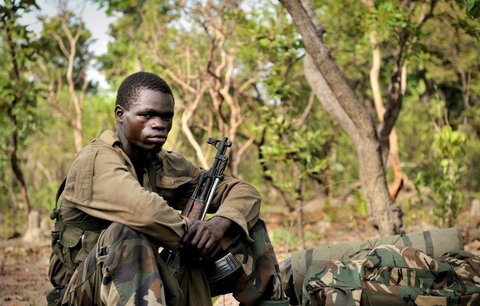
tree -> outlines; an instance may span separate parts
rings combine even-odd
[[[305,249],[304,220],[303,210],[307,197],[312,195],[308,190],[324,189],[327,196],[331,195],[327,176],[330,165],[328,156],[333,140],[332,132],[322,128],[320,119],[311,111],[315,100],[313,92],[303,113],[297,118],[275,113],[273,108],[266,113],[264,126],[269,139],[264,141],[260,147],[260,162],[263,166],[264,176],[281,194],[289,211],[295,213],[296,221],[298,245],[301,249]],[[277,112],[293,107],[289,105],[276,109]],[[288,175],[285,174],[285,169],[289,169]],[[323,185],[323,189],[318,187]]]
[[[425,109],[439,98],[450,105],[449,113],[455,126],[465,121],[474,130],[478,120],[475,115],[478,87],[475,83],[477,61],[473,60],[477,49],[475,40],[463,40],[463,32],[471,25],[456,8],[443,13],[439,8],[459,5],[444,1],[400,1],[379,0],[372,3],[349,0],[341,1],[321,1],[316,11],[324,24],[329,24],[326,33],[317,33],[314,25],[301,33],[304,39],[300,39],[288,17],[274,2],[164,1],[144,2],[97,1],[122,14],[111,28],[113,39],[109,46],[109,53],[103,57],[104,69],[112,83],[118,84],[127,74],[139,70],[155,71],[164,76],[174,88],[178,121],[169,140],[175,150],[183,147],[203,165],[208,160],[209,152],[202,140],[208,134],[226,134],[238,141],[232,151],[232,172],[253,177],[258,186],[272,186],[280,193],[268,194],[266,201],[285,204],[290,211],[296,211],[302,197],[306,200],[315,193],[327,193],[329,198],[342,193],[357,183],[359,173],[371,220],[382,224],[384,233],[398,232],[400,225],[389,226],[390,220],[398,216],[388,216],[390,209],[398,213],[389,195],[386,179],[388,172],[386,156],[394,151],[394,141],[389,140],[394,126],[398,134],[399,150],[406,176],[414,174],[417,166],[423,167],[422,156],[416,152],[426,152],[421,143],[433,141]],[[312,87],[334,119],[348,133],[342,133],[322,117],[323,111],[308,102]],[[331,161],[340,156],[334,167],[329,163],[316,173],[312,173],[314,166],[297,155],[309,155]],[[444,42],[445,26],[438,21],[460,26],[452,37],[461,37],[454,49]],[[293,19],[300,28],[316,17],[312,14]],[[295,137],[318,140],[316,148],[310,148],[297,141]],[[264,176],[250,170],[257,153]],[[330,130],[326,142],[314,132],[322,128]],[[288,182],[281,176],[295,168],[295,178]],[[353,141],[357,158],[350,154],[351,145],[345,134]],[[236,166],[240,156],[247,160],[248,165]],[[373,53],[380,62],[381,66],[372,66]],[[452,53],[456,49],[469,50],[470,54]],[[374,102],[384,108],[375,114]],[[328,52],[319,48],[315,42],[329,47]],[[465,109],[456,102],[459,92]],[[424,132],[416,134],[412,131],[414,126]],[[390,194],[398,194],[398,184]],[[407,100],[406,118],[402,116]],[[313,85],[308,87],[305,74]],[[304,124],[297,129],[296,120]],[[420,108],[422,113],[410,114]],[[371,85],[369,79],[369,69],[372,73]],[[304,63],[306,72],[299,66]],[[378,100],[372,93],[380,94]],[[301,120],[306,112],[307,120]],[[335,58],[333,65],[327,65]]]
[[[322,40],[323,29],[308,1],[282,0],[282,3],[288,11],[302,36],[307,54],[305,60],[305,73],[308,80],[322,104],[351,138],[355,146],[359,163],[360,178],[363,192],[367,201],[369,216],[373,225],[383,234],[399,233],[402,229],[401,212],[393,203],[387,189],[385,169],[382,158],[380,143],[375,126],[365,107],[355,96],[338,67],[332,59]]]
[[[368,34],[372,52],[372,66],[370,70],[370,80],[375,107],[379,121],[379,131],[383,160],[387,164],[389,154],[395,178],[394,182],[390,189],[391,197],[395,199],[403,185],[403,174],[400,163],[397,133],[394,127],[400,114],[407,86],[407,62],[412,55],[417,46],[417,42],[420,38],[422,30],[428,20],[433,17],[433,13],[437,4],[436,0],[424,3],[408,1],[398,2],[363,0],[364,4],[368,7],[365,19],[369,30]],[[380,79],[382,61],[391,68],[383,72],[383,79],[386,86],[385,104],[383,100]],[[382,58],[382,47],[388,55]]]
[[[76,16],[67,8],[66,3],[61,2],[58,15],[50,19],[42,18],[43,29],[40,38],[37,43],[41,55],[38,61],[40,69],[36,76],[45,84],[50,105],[62,115],[73,129],[74,143],[77,153],[83,146],[83,109],[86,93],[93,88],[87,77],[87,71],[94,55],[88,50],[91,41],[91,35],[85,27],[83,20]]]
[[[31,34],[25,26],[19,24],[18,20],[22,12],[27,12],[38,5],[33,1],[6,1],[4,6],[0,6],[0,24],[2,28],[1,45],[1,54],[4,59],[2,66],[2,76],[0,80],[0,87],[2,94],[0,102],[1,114],[2,127],[7,127],[1,134],[9,134],[9,139],[1,142],[9,144],[7,149],[2,146],[2,154],[8,154],[10,166],[21,194],[24,207],[25,218],[30,212],[32,207],[29,196],[21,159],[22,152],[35,128],[35,115],[34,110],[39,92],[32,80],[32,68],[36,55],[36,51],[30,44]]]
[[[153,70],[164,76],[174,88],[180,131],[183,137],[177,137],[174,129],[171,139],[175,138],[178,144],[183,139],[195,152],[195,157],[200,165],[207,167],[211,149],[203,144],[206,136],[218,134],[228,136],[233,143],[230,153],[229,169],[233,175],[239,176],[239,163],[243,155],[252,144],[255,136],[245,122],[252,117],[251,104],[254,99],[253,89],[259,75],[246,71],[252,66],[238,60],[245,47],[241,45],[240,37],[247,34],[242,32],[248,21],[238,4],[209,1],[205,3],[180,3],[176,6],[166,3],[144,3],[131,9],[110,3],[110,9],[126,12],[112,30],[113,36],[117,38],[110,46],[109,55],[104,57],[104,69],[111,78],[123,77],[134,70]],[[120,56],[129,59],[118,63],[114,59]],[[138,47],[144,51],[140,58],[137,53]],[[126,32],[129,39],[123,39]],[[126,57],[126,53],[132,56]]]

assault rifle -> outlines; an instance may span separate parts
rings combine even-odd
[[[225,136],[221,141],[210,137],[206,143],[214,146],[217,150],[216,156],[210,169],[200,175],[199,180],[190,199],[181,214],[185,216],[191,221],[204,220],[213,199],[215,191],[219,183],[224,178],[224,171],[228,163],[229,158],[226,154],[227,149],[232,143]],[[212,296],[227,293],[229,289],[228,287],[233,286],[238,274],[241,272],[241,265],[235,257],[230,253],[211,263],[201,261],[203,269],[208,280]],[[181,253],[163,250],[162,256],[175,275],[180,271],[183,262]]]
[[[182,215],[186,216],[190,221],[203,220],[208,210],[214,195],[215,190],[218,184],[223,178],[223,174],[228,162],[229,157],[225,155],[227,148],[231,146],[231,143],[226,136],[220,141],[210,137],[207,141],[207,143],[214,146],[217,150],[216,156],[210,169],[206,172],[202,173],[194,191],[182,213]]]

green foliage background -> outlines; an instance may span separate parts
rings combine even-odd
[[[365,217],[363,196],[355,190],[349,198],[340,197],[358,181],[358,167],[353,146],[347,136],[315,100],[306,113],[312,93],[303,73],[303,44],[284,8],[276,1],[240,1],[231,3],[192,1],[121,1],[95,0],[97,7],[117,16],[109,31],[112,38],[107,53],[97,57],[89,50],[92,41],[90,32],[84,31],[78,43],[73,77],[78,88],[86,65],[93,60],[107,78],[111,87],[105,90],[90,82],[82,111],[84,144],[104,130],[116,128],[113,115],[115,89],[126,75],[139,70],[153,71],[165,77],[174,89],[177,109],[176,124],[167,145],[183,152],[195,161],[195,155],[180,128],[181,115],[192,102],[191,94],[174,77],[185,75],[192,86],[207,79],[209,65],[222,59],[221,49],[234,57],[234,74],[228,75],[221,69],[219,79],[233,78],[229,92],[239,103],[245,120],[235,133],[240,144],[253,139],[239,166],[239,174],[263,192],[265,204],[262,212],[267,215],[297,211],[299,205],[320,197],[331,220],[336,220],[339,211],[347,211],[347,215],[361,218]],[[392,55],[398,43],[397,33],[402,29],[409,32],[408,47],[405,52],[407,71],[407,87],[400,116],[396,125],[402,166],[409,183],[399,203],[408,215],[413,206],[426,212],[434,211],[438,226],[452,226],[480,189],[480,84],[479,1],[438,1],[428,21],[420,26],[414,22],[431,1],[417,1],[413,16],[396,1],[375,1],[371,8],[360,1],[348,0],[338,1],[311,1],[325,29],[324,40],[356,95],[371,112],[373,119],[378,121],[373,106],[369,77],[372,52],[368,34],[375,31],[383,55],[380,79],[382,92],[386,93],[394,64]],[[33,207],[48,212],[52,207],[56,187],[65,175],[75,154],[72,128],[46,95],[53,81],[62,85],[56,96],[62,106],[73,112],[65,78],[66,60],[55,37],[68,41],[61,29],[60,19],[68,15],[68,26],[75,32],[84,22],[68,9],[53,17],[39,17],[43,30],[35,35],[18,19],[29,10],[40,12],[33,1],[8,1],[1,7],[0,15],[14,33],[21,71],[21,79],[16,84],[9,73],[13,62],[4,29],[0,38],[0,139],[0,213],[13,219],[21,219],[22,203],[16,179],[9,160],[12,124],[7,111],[15,95],[20,101],[13,111],[18,115],[20,136],[18,157],[26,178]],[[209,134],[203,127],[212,124],[214,134],[222,133],[222,123],[214,120],[219,111],[227,118],[232,112],[224,100],[218,109],[212,109],[212,96],[202,95],[201,106],[190,123],[196,140],[203,145]],[[214,35],[212,23],[225,35],[222,42]],[[281,237],[294,247],[289,233],[278,232]],[[13,222],[3,222],[10,228]]]

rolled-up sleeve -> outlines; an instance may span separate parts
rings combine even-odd
[[[212,209],[215,210],[215,216],[219,216],[227,218],[239,225],[243,230],[246,237],[249,237],[248,230],[253,227],[253,226],[259,217],[261,198],[257,190],[251,185],[244,181],[225,175],[224,180],[219,185],[212,202]]]
[[[249,237],[248,232],[259,218],[261,199],[260,195],[256,189],[251,185],[244,181],[225,174],[223,179],[219,182],[209,210],[209,213],[229,219],[241,227],[246,237]],[[167,196],[169,188],[175,188],[175,195],[170,198],[174,199],[176,209],[182,209],[191,195],[198,181],[198,176],[206,171],[195,166],[180,155],[173,153],[163,154],[163,170],[162,177],[159,179],[160,187]]]

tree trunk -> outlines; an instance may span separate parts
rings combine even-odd
[[[312,9],[307,1],[293,0],[281,0],[292,18],[303,38],[306,51],[305,64],[305,73],[311,85],[322,104],[337,122],[347,133],[353,141],[359,161],[359,173],[362,189],[367,205],[369,217],[373,226],[383,235],[394,234],[400,232],[402,228],[401,213],[397,208],[393,209],[393,202],[389,194],[387,185],[384,165],[382,160],[380,144],[374,124],[368,114],[367,110],[355,96],[339,69],[331,58],[322,41],[323,30]],[[397,212],[394,216],[393,211]]]
[[[10,161],[12,170],[17,180],[25,207],[24,210],[26,218],[31,210],[31,204],[29,198],[26,184],[22,170],[18,161],[17,150],[18,152],[18,135],[19,125],[15,111],[16,106],[21,102],[19,95],[20,93],[16,92],[12,101],[7,110],[7,113],[13,127],[13,131],[11,132],[10,147]],[[3,24],[8,46],[12,60],[12,70],[10,71],[10,75],[14,84],[20,85],[21,80],[20,71],[15,44],[13,40],[12,36],[6,23],[3,20],[2,24]]]
[[[9,110],[9,115],[11,115],[12,122],[15,126],[14,130],[11,135],[11,148],[10,157],[11,167],[17,181],[23,201],[25,218],[28,216],[31,210],[31,205],[30,200],[28,195],[27,186],[24,178],[23,171],[20,166],[18,160],[17,154],[18,142],[18,130],[17,125],[16,118]]]
[[[296,201],[297,213],[297,245],[301,251],[305,249],[304,221],[304,204],[305,204],[303,196],[303,180],[301,177],[300,173],[297,173],[297,183],[295,188],[296,198],[295,203]]]
[[[28,220],[27,225],[26,231],[23,237],[22,236],[23,241],[29,244],[33,244],[43,240],[45,237],[43,234],[42,230],[40,225],[41,223],[40,213],[38,211],[34,210],[29,213],[27,220]]]
[[[370,80],[376,112],[380,122],[383,123],[384,115],[386,111],[383,103],[379,79],[381,63],[381,53],[376,40],[376,32],[370,32],[370,39],[372,50],[372,66],[370,70]],[[386,147],[382,147],[382,151],[384,150],[387,152],[383,152],[383,161],[386,166],[388,163],[388,152],[389,154],[394,176],[394,182],[390,185],[389,192],[393,200],[395,200],[403,184],[403,173],[400,165],[400,161],[398,149],[398,142],[395,128],[392,128],[389,137],[389,151]],[[402,87],[402,94],[404,91]]]

